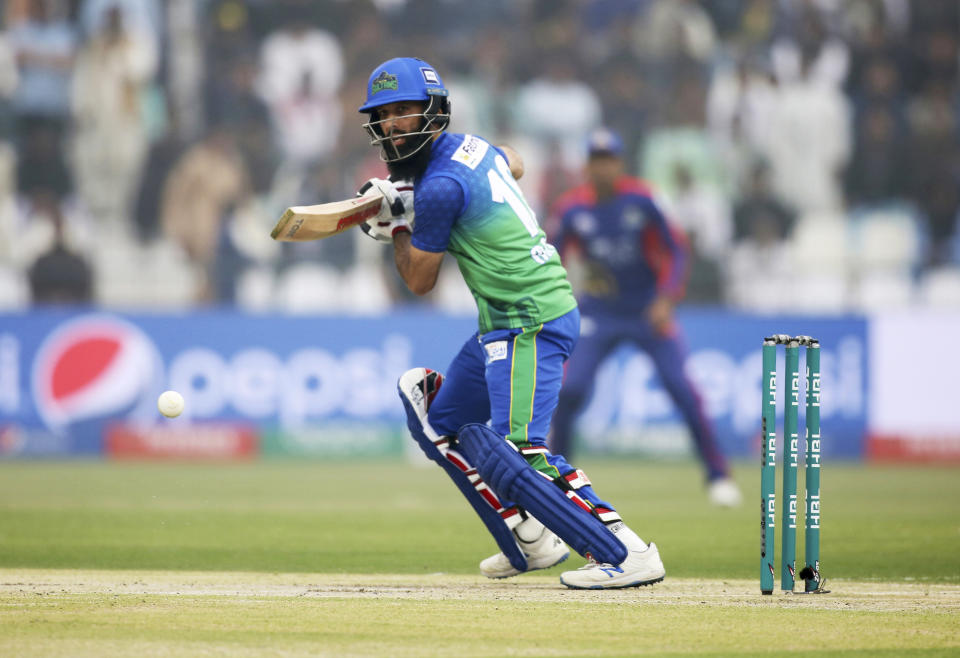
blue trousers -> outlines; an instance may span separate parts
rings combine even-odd
[[[644,318],[598,313],[589,316],[589,325],[585,320],[584,325],[590,329],[581,336],[577,350],[568,363],[566,377],[553,425],[552,449],[568,455],[572,452],[572,438],[575,419],[589,397],[597,369],[604,359],[616,348],[625,342],[632,343],[650,356],[661,380],[684,419],[691,433],[708,480],[726,476],[728,468],[725,458],[718,448],[712,426],[705,414],[699,393],[684,372],[685,350],[677,331],[664,335],[658,334]]]
[[[445,372],[444,383],[429,407],[428,422],[442,436],[455,436],[460,427],[468,423],[490,423],[494,431],[512,441],[531,465],[553,479],[576,471],[561,454],[552,453],[546,448],[551,419],[557,406],[564,373],[564,364],[572,353],[579,336],[579,311],[575,309],[561,317],[534,327],[496,330],[483,334],[475,334],[466,341]],[[598,497],[588,484],[577,491],[596,508],[613,510],[612,506]]]

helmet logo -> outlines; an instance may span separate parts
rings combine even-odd
[[[435,85],[441,85],[440,81],[435,71],[429,68],[421,67],[420,70],[424,79],[425,83]]]
[[[373,95],[385,90],[398,90],[398,81],[396,76],[383,71],[372,81],[371,86],[370,94]]]

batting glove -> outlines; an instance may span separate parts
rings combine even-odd
[[[400,232],[411,232],[411,227],[413,216],[413,185],[407,181],[394,182],[386,179],[372,178],[363,185],[357,193],[362,196],[371,196],[379,193],[384,197],[378,214],[361,224],[361,229],[372,238],[385,243],[392,243],[394,236]]]

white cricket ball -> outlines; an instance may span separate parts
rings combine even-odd
[[[184,398],[176,391],[169,390],[162,393],[159,397],[157,402],[157,406],[160,413],[169,418],[173,418],[179,416],[182,412],[184,408]]]

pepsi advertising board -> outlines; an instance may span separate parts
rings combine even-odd
[[[105,452],[134,456],[139,443],[149,456],[213,456],[217,451],[208,445],[191,452],[191,441],[241,445],[240,450],[250,452],[249,440],[225,440],[227,434],[256,434],[256,450],[343,455],[398,451],[403,418],[395,387],[398,374],[437,351],[452,355],[473,329],[472,321],[399,313],[383,318],[249,316],[227,310],[174,315],[123,315],[99,313],[32,312],[24,315],[0,316],[0,453],[33,456],[49,454],[97,455]],[[165,389],[178,390],[187,401],[183,414],[174,420],[161,417],[156,407],[157,396]],[[179,445],[171,451],[160,448],[163,443]],[[424,327],[440,330],[428,335]]]
[[[376,317],[253,315],[224,310],[171,314],[123,314],[40,310],[0,316],[0,457],[107,456],[114,458],[246,458],[290,455],[331,458],[399,454],[408,448],[402,408],[396,393],[396,380],[406,369],[420,365],[442,369],[475,330],[474,319],[422,310],[400,311]],[[865,321],[857,318],[828,319],[743,316],[719,311],[688,310],[678,315],[690,354],[685,367],[700,386],[707,414],[716,425],[719,440],[731,456],[754,455],[759,446],[760,341],[765,333],[786,331],[816,335],[822,339],[824,455],[862,456],[866,413],[867,354]],[[674,455],[690,452],[689,436],[646,356],[624,347],[601,364],[593,398],[579,421],[579,440],[588,451]],[[187,401],[183,414],[174,420],[161,417],[155,405],[159,393],[168,389],[178,390]]]

